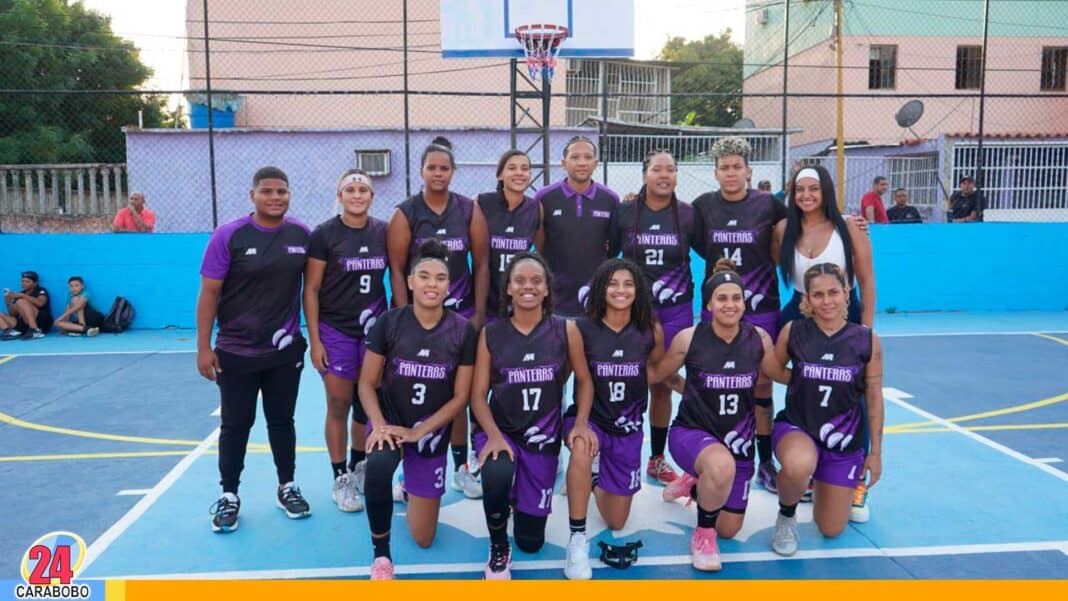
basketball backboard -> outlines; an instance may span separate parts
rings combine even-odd
[[[634,0],[440,0],[441,45],[443,58],[503,57],[522,58],[523,52],[514,35],[516,27],[527,24],[550,24],[567,26],[568,34],[560,52],[560,57],[631,57],[634,53]]]

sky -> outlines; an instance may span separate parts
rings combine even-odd
[[[166,90],[185,89],[186,80],[183,36],[186,0],[83,0],[85,5],[111,16],[113,31],[119,36],[133,41],[141,50],[141,59],[156,72],[146,87],[153,89]],[[729,27],[733,32],[732,38],[741,45],[744,38],[744,0],[635,0],[635,22],[639,24],[635,33],[636,58],[653,59],[668,38],[678,36],[690,39],[700,39],[709,34],[717,34]]]

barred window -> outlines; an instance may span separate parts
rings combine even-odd
[[[957,46],[956,62],[955,89],[980,89],[982,66],[982,46]]]
[[[1042,51],[1041,74],[1040,91],[1064,91],[1066,87],[1066,65],[1068,65],[1068,47],[1043,47]]]
[[[869,89],[895,89],[896,61],[897,46],[884,46],[872,45],[869,52]]]

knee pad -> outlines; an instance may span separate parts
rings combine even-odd
[[[375,450],[368,454],[366,460],[365,493],[369,500],[373,498],[392,498],[392,478],[401,459],[400,451],[396,449],[387,450]]]
[[[517,510],[514,515],[514,536],[517,547],[524,552],[533,553],[541,549],[545,541],[545,530],[547,522],[547,516],[537,517]]]

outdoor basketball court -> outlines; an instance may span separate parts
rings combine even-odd
[[[46,532],[69,529],[91,545],[81,578],[366,578],[372,556],[365,513],[341,514],[330,501],[330,471],[322,437],[325,408],[319,375],[305,369],[296,417],[299,449],[297,478],[314,511],[309,520],[290,521],[274,505],[275,479],[261,414],[254,429],[242,487],[241,529],[226,536],[210,531],[208,509],[219,493],[214,442],[218,434],[217,389],[195,373],[192,331],[136,332],[90,340],[52,337],[36,342],[9,342],[0,347],[0,375],[8,392],[0,403],[0,476],[6,484],[2,501],[12,517],[0,538],[1,578],[17,578],[18,562],[28,545]],[[1068,458],[1068,375],[1068,313],[879,315],[886,356],[886,424],[884,478],[871,493],[872,521],[850,525],[838,540],[822,540],[811,521],[811,504],[799,507],[802,544],[796,558],[783,559],[769,551],[777,499],[754,485],[744,529],[736,541],[721,541],[725,570],[717,576],[697,572],[689,566],[688,543],[696,509],[661,502],[659,486],[644,482],[625,532],[606,531],[593,510],[590,514],[591,549],[600,541],[643,541],[639,562],[629,570],[614,570],[594,560],[594,578],[1052,578],[1068,571],[1068,475],[1061,460]],[[399,578],[480,578],[489,545],[481,505],[450,490],[444,499],[438,536],[430,550],[419,549],[407,538],[403,504],[395,505],[393,552]],[[561,578],[567,537],[566,499],[556,495],[545,548],[535,555],[514,551],[514,578]]]

